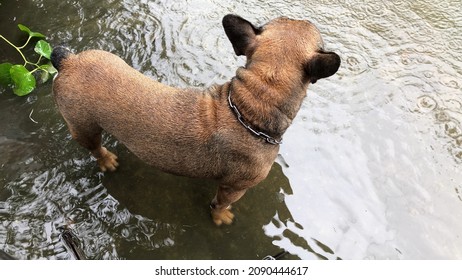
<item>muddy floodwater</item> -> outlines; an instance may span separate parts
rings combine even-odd
[[[114,173],[101,173],[89,153],[73,141],[53,101],[50,82],[41,85],[27,97],[16,97],[11,90],[0,88],[0,249],[16,259],[73,259],[60,237],[63,228],[69,228],[80,241],[83,252],[88,259],[259,259],[286,251],[285,259],[462,259],[462,5],[460,0],[421,0],[363,1],[341,0],[224,1],[212,0],[81,0],[0,0],[0,34],[19,44],[25,39],[16,25],[20,23],[46,35],[51,45],[66,44],[75,52],[96,48],[112,52],[146,75],[173,86],[184,87],[203,87],[226,82],[234,76],[236,68],[244,64],[244,59],[236,56],[221,26],[221,18],[228,13],[238,14],[258,25],[280,16],[310,20],[320,28],[327,48],[341,55],[342,64],[337,74],[310,86],[301,110],[285,135],[278,158],[266,180],[248,192],[233,208],[237,218],[232,226],[215,227],[209,214],[209,204],[216,191],[215,182],[179,177],[163,173],[143,163],[114,138],[104,135],[104,143],[120,157],[120,169]],[[6,61],[22,63],[16,51],[0,40],[0,63]]]

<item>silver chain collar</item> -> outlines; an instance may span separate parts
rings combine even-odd
[[[260,131],[253,129],[250,125],[245,122],[244,118],[238,109],[236,105],[232,103],[231,97],[232,87],[231,82],[229,86],[228,97],[228,102],[230,107],[234,112],[238,120],[241,124],[242,125],[253,134],[258,137],[263,139],[268,143],[273,145],[277,145],[282,144],[282,138],[278,140]]]

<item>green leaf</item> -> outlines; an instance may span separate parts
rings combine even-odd
[[[33,75],[22,65],[13,65],[10,70],[11,78],[13,82],[13,90],[15,94],[19,96],[23,96],[28,94],[35,89],[36,83],[36,81]]]
[[[57,73],[57,70],[55,69],[50,61],[46,64],[41,65],[40,64],[39,69],[41,73],[40,78],[41,83],[44,83],[48,81],[50,77],[55,76],[53,75]]]
[[[50,57],[52,50],[51,45],[47,42],[43,40],[39,40],[36,44],[34,51],[39,54],[48,59],[50,59]]]
[[[45,70],[50,74],[53,75],[57,73],[58,72],[54,67],[51,62],[50,60],[48,63],[40,66],[40,68],[44,69]]]
[[[40,33],[31,31],[29,28],[24,25],[20,24],[18,24],[19,29],[24,32],[28,33],[30,37],[45,38],[46,38],[46,36]]]
[[[5,87],[11,86],[13,83],[12,79],[11,78],[10,70],[13,65],[10,63],[4,63],[0,64],[0,85],[2,85]]]
[[[41,71],[40,80],[41,83],[44,83],[48,81],[50,77],[50,75],[48,71]]]

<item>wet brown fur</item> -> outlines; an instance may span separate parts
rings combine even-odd
[[[138,157],[163,171],[186,176],[216,179],[219,184],[217,194],[212,202],[212,218],[217,225],[231,223],[234,216],[228,207],[242,197],[247,189],[257,184],[266,177],[278,153],[279,146],[269,144],[252,134],[238,122],[234,113],[228,105],[228,90],[232,87],[232,100],[253,127],[279,139],[290,125],[300,107],[309,83],[334,74],[339,67],[340,59],[336,54],[323,52],[323,43],[318,30],[310,22],[278,18],[258,29],[239,16],[229,15],[223,19],[223,25],[236,53],[247,57],[246,66],[238,69],[234,79],[223,85],[213,86],[205,90],[176,88],[165,85],[143,75],[115,55],[101,50],[90,50],[77,54],[70,54],[59,61],[59,74],[54,82],[53,89],[56,103],[67,124],[74,139],[93,154],[102,170],[115,170],[118,165],[116,156],[101,146],[101,135],[102,129],[113,135]]]

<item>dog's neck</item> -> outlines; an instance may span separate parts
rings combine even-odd
[[[291,81],[284,83],[279,82],[275,79],[268,83],[268,78],[249,69],[243,68],[239,68],[235,76],[230,83],[230,88],[232,92],[232,102],[238,109],[240,113],[248,124],[255,130],[269,136],[274,139],[281,139],[284,133],[290,125],[295,117],[302,103],[303,99],[306,95],[306,86],[299,84],[295,84]]]
[[[228,97],[227,95],[228,103],[229,107],[232,109],[235,114],[237,119],[241,125],[245,127],[248,131],[257,137],[258,137],[264,140],[268,143],[273,145],[277,145],[282,144],[282,138],[278,139],[276,139],[265,133],[254,128],[253,124],[249,123],[246,119],[242,114],[237,106],[233,103],[232,98],[232,83],[230,83],[228,91]]]

